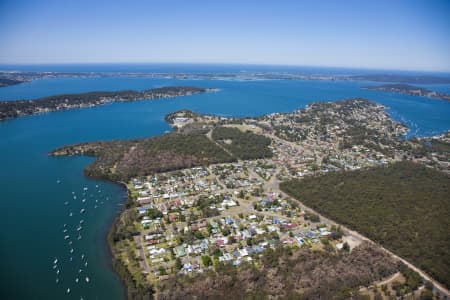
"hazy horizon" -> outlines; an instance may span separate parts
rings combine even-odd
[[[227,72],[286,72],[312,74],[330,74],[330,71],[335,71],[334,75],[351,75],[382,74],[394,74],[417,75],[422,74],[427,75],[446,76],[450,76],[450,71],[417,70],[377,68],[350,67],[344,66],[333,66],[299,65],[265,64],[237,63],[215,63],[193,62],[86,62],[80,62],[62,63],[56,62],[54,63],[0,63],[0,72],[75,72],[84,73],[93,72],[106,73],[110,72],[137,73],[182,73],[187,70],[175,69],[178,67],[207,67],[212,68],[217,67],[217,72],[224,72],[223,68],[230,68]],[[55,70],[51,68],[64,68],[77,67],[133,67],[133,69],[127,69],[117,70],[111,69],[107,71],[103,70]],[[163,70],[150,70],[144,68],[148,67],[155,67],[157,66],[165,69]],[[198,73],[205,72],[205,70],[197,71],[190,69],[189,72],[194,73]],[[241,70],[231,68],[249,68]],[[137,67],[143,68],[143,70],[136,70]],[[209,72],[216,72],[210,68]],[[42,69],[37,68],[42,67]]]
[[[125,5],[101,0],[64,1],[46,0],[35,2],[29,0],[5,1],[0,2],[0,65],[88,64],[204,64],[288,66],[297,67],[316,67],[383,70],[389,71],[450,72],[450,2],[445,0],[429,1],[354,1],[287,1],[280,3],[249,1],[228,1],[224,3],[205,1],[129,1]]]

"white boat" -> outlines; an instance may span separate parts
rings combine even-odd
[[[64,237],[65,241],[66,240],[70,238],[70,237],[71,236],[67,235],[65,236]]]
[[[60,272],[60,271],[59,268],[56,272],[57,276]]]
[[[82,199],[83,204],[86,200],[87,199]]]
[[[67,231],[67,229],[64,229],[63,232],[66,233]]]
[[[59,278],[56,278],[56,283],[59,283]]]
[[[82,229],[82,227],[80,225],[77,229],[77,231],[83,230]]]
[[[87,282],[91,281],[90,280],[89,277],[86,277],[85,280]]]
[[[70,253],[73,253],[74,251],[73,247],[72,249],[71,247]]]
[[[82,254],[81,257],[82,261],[84,258],[84,254]]]
[[[71,211],[69,215],[70,217],[74,215],[73,214]]]
[[[84,222],[83,218],[82,220],[80,220],[79,224],[80,222],[80,224],[84,223]]]
[[[68,295],[70,292],[70,288],[68,288],[66,292]]]
[[[56,264],[57,264],[58,260],[56,257],[53,263]]]
[[[56,269],[57,267],[56,263],[53,267],[53,269]]]
[[[61,181],[59,180],[55,181],[59,184]]]
[[[73,261],[73,257],[70,257],[70,261],[72,262]]]
[[[70,202],[66,201],[65,200],[64,205],[68,205],[68,203]]]
[[[71,245],[72,245],[73,242],[71,241],[70,240],[68,244]]]
[[[87,267],[88,266],[88,262],[85,262],[85,267]]]
[[[76,277],[75,282],[78,283],[79,279],[77,278]]]
[[[80,239],[82,238],[80,234],[77,239],[78,240],[82,240]]]
[[[84,208],[80,210],[80,212],[81,214],[85,212],[85,209]]]

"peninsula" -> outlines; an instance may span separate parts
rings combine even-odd
[[[189,86],[172,86],[168,87],[157,88],[140,91],[129,90],[117,91],[103,91],[74,94],[67,94],[52,96],[31,100],[0,101],[0,121],[3,120],[28,115],[79,108],[96,106],[114,102],[128,102],[142,100],[150,100],[168,98],[180,96],[184,96],[212,91],[212,89],[208,89]]]
[[[399,84],[389,84],[377,86],[371,86],[363,87],[364,89],[382,91],[396,93],[404,94],[414,96],[418,96],[431,98],[443,100],[450,101],[450,95],[429,90],[429,89],[413,86],[412,85],[397,83]]]
[[[388,117],[382,105],[360,98],[331,102],[318,102],[291,113],[276,113],[255,118],[228,118],[211,115],[200,115],[188,110],[178,111],[165,116],[175,132],[152,138],[95,142],[64,146],[51,152],[52,156],[87,155],[98,158],[84,170],[86,175],[125,184],[129,195],[125,208],[112,227],[108,238],[113,254],[113,265],[127,286],[129,299],[238,299],[292,298],[299,299],[356,299],[449,294],[440,283],[449,286],[447,258],[450,238],[447,231],[435,227],[447,228],[450,210],[446,198],[449,188],[450,133],[427,139],[403,139],[408,128]],[[351,211],[363,216],[369,211],[375,213],[373,218],[352,218]],[[429,195],[422,191],[424,184],[433,196],[432,205],[426,205]],[[358,190],[362,181],[369,190],[366,194]],[[398,195],[398,191],[410,191],[411,196]],[[335,192],[339,204],[329,201]],[[399,234],[412,237],[400,242]],[[326,188],[320,187],[321,182],[331,182]],[[401,190],[396,187],[396,182],[401,182]],[[434,246],[442,250],[433,253]],[[427,230],[436,233],[428,236]]]

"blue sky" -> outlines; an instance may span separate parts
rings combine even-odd
[[[157,62],[270,64],[436,71],[450,71],[450,0],[363,0],[297,1],[279,0],[239,1],[229,0],[223,1],[123,0],[114,1],[88,0],[0,0],[0,64],[93,63],[113,62],[120,63]]]

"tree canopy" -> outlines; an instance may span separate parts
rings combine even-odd
[[[281,183],[282,190],[296,198],[308,206],[339,223],[344,224],[362,233],[402,257],[410,261],[447,286],[450,287],[450,212],[450,177],[443,173],[421,165],[408,162],[401,162],[390,166],[358,171],[337,173]]]

